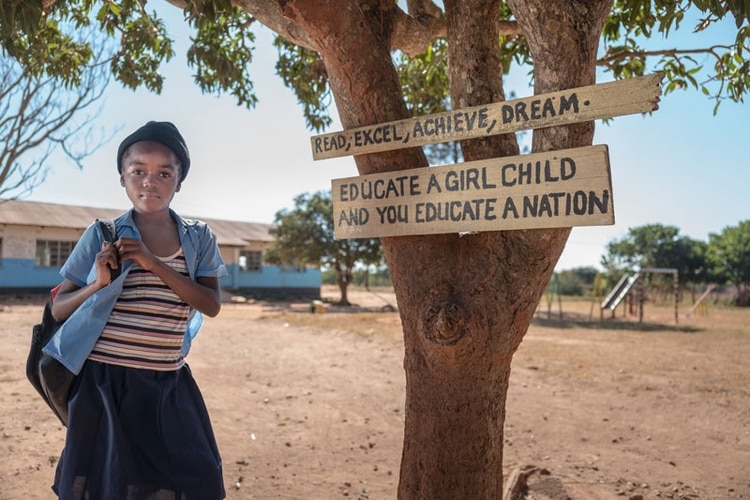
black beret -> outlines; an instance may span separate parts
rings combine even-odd
[[[118,173],[122,174],[122,158],[128,147],[137,142],[144,141],[151,141],[160,143],[168,147],[175,153],[181,164],[181,171],[180,182],[184,181],[190,166],[190,157],[188,149],[184,139],[174,124],[170,122],[165,122],[149,121],[146,125],[142,126],[123,140],[118,149],[117,156],[117,163]]]

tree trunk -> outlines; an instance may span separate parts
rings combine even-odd
[[[337,305],[347,306],[351,305],[348,299],[348,287],[350,282],[343,278],[339,277],[338,282],[340,293],[340,299]]]
[[[512,357],[524,335],[569,234],[569,229],[553,229],[383,238],[383,243],[397,298],[404,331],[406,383],[405,433],[398,495],[404,499],[501,499],[504,408]],[[284,13],[302,26],[317,46],[326,66],[342,122],[345,129],[409,117],[389,51],[388,11],[395,2],[335,2],[291,0],[283,4]],[[535,55],[536,94],[595,83],[595,58],[599,35],[612,0],[580,2],[519,1],[510,2]],[[503,99],[496,24],[500,1],[445,0],[451,67],[451,98],[455,109]],[[360,175],[427,166],[420,148],[356,156]],[[593,123],[537,130],[532,138],[535,152],[592,144]],[[462,143],[466,160],[517,154],[518,148],[513,136],[499,136]]]

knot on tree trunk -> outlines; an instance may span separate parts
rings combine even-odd
[[[422,332],[426,339],[441,345],[454,345],[466,334],[465,321],[465,310],[459,297],[455,294],[452,286],[447,283],[441,283],[431,289],[424,302],[427,308],[422,315]]]

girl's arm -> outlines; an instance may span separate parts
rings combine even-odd
[[[111,269],[117,268],[119,263],[116,251],[114,245],[108,242],[103,242],[101,249],[96,255],[95,259],[96,271],[96,280],[82,287],[80,287],[67,278],[63,282],[61,287],[54,299],[52,305],[52,314],[56,321],[60,322],[66,319],[87,299],[97,291],[109,284],[111,276]]]
[[[154,256],[148,249],[141,240],[130,238],[120,238],[115,244],[121,260],[131,259],[145,269],[154,273],[181,298],[193,308],[210,317],[215,317],[221,309],[221,295],[218,277],[199,277],[194,281],[174,270]]]

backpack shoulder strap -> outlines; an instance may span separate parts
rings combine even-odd
[[[105,239],[107,241],[111,243],[115,242],[117,239],[117,233],[115,224],[113,219],[97,219]]]
[[[116,227],[115,223],[113,219],[97,219],[97,221],[103,234],[105,240],[110,243],[114,243],[117,239],[117,234]],[[120,265],[116,269],[111,269],[110,280],[111,281],[115,280],[120,274],[122,270],[122,264],[120,261]]]

